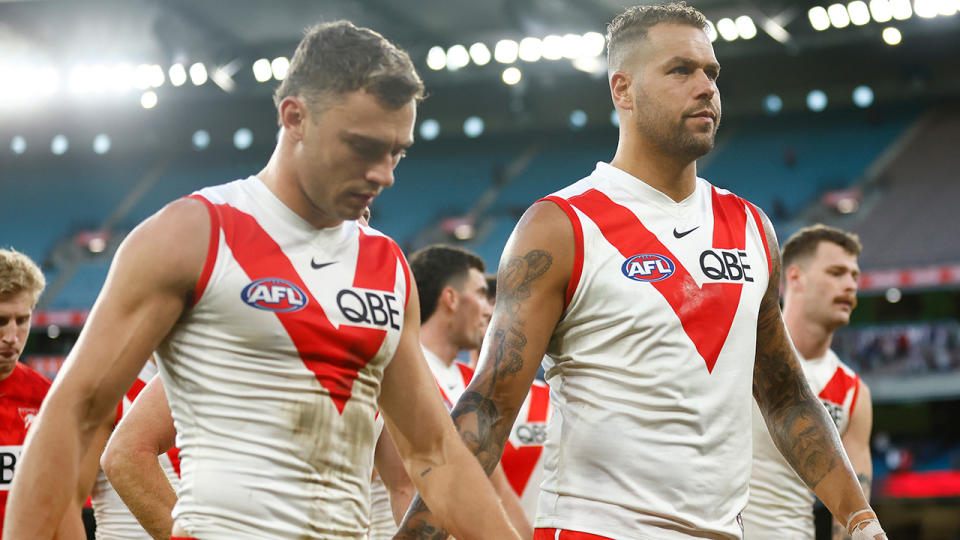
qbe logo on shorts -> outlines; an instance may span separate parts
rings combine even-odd
[[[262,278],[249,284],[241,291],[241,298],[247,305],[259,309],[276,312],[291,312],[301,310],[307,305],[308,297],[298,286],[286,280],[278,278]]]
[[[673,275],[676,267],[673,261],[667,257],[659,254],[637,254],[627,259],[623,264],[621,270],[624,275],[628,278],[636,281],[647,282],[655,282],[663,280]]]
[[[20,457],[21,450],[22,446],[0,446],[0,491],[8,491],[13,480],[14,469]]]

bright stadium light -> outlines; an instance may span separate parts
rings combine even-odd
[[[509,85],[513,85],[518,84],[522,77],[522,73],[517,67],[512,66],[505,69],[502,74],[502,79],[505,84]]]
[[[186,83],[188,76],[185,67],[180,63],[175,63],[168,69],[168,76],[171,83],[174,87],[179,87]]]
[[[583,51],[581,46],[582,40],[582,36],[577,34],[565,34],[562,39],[562,53],[563,57],[570,59],[580,58],[583,54]]]
[[[483,133],[484,127],[484,121],[479,117],[475,116],[471,116],[464,121],[463,128],[465,135],[470,138],[474,138],[478,137]]]
[[[283,56],[272,59],[271,64],[271,70],[275,79],[281,81],[286,78],[289,68],[289,59]]]
[[[242,150],[248,149],[252,144],[254,138],[251,130],[247,128],[240,128],[234,133],[233,140],[234,145],[237,149]]]
[[[855,0],[847,5],[847,10],[851,21],[854,25],[861,26],[869,23],[871,19],[869,8],[866,3],[861,0]]]
[[[873,20],[878,23],[884,23],[889,22],[892,18],[892,11],[888,0],[871,0],[869,6]]]
[[[938,10],[938,14],[944,16],[951,16],[957,13],[960,9],[960,3],[956,0],[937,0]]]
[[[782,109],[783,104],[781,99],[778,95],[774,94],[769,94],[764,98],[763,103],[763,108],[766,114],[772,116],[778,114]]]
[[[543,39],[542,56],[544,59],[551,60],[560,60],[563,56],[563,40],[562,36],[556,35],[548,35]]]
[[[902,36],[900,31],[894,27],[886,27],[882,33],[882,37],[885,43],[889,45],[894,46],[900,44],[902,40]]]
[[[191,140],[193,148],[198,151],[206,149],[209,145],[211,140],[209,133],[205,130],[201,129],[193,133]]]
[[[497,42],[494,51],[494,58],[498,63],[509,64],[515,62],[518,57],[519,51],[519,45],[515,40],[505,39]]]
[[[610,119],[610,123],[615,127],[619,127],[620,125],[620,121],[619,116],[616,109],[615,108],[612,112],[611,110]]]
[[[443,69],[446,65],[446,52],[442,47],[434,46],[428,52],[426,61],[429,68],[436,71]]]
[[[165,80],[165,75],[163,70],[161,66],[152,63],[149,67],[148,78],[148,82],[151,87],[155,88],[159,88],[164,84]]]
[[[27,142],[23,136],[18,135],[11,138],[10,148],[13,153],[20,155],[26,152],[27,146]]]
[[[890,0],[891,13],[894,19],[899,20],[908,20],[912,15],[910,0]]]
[[[812,27],[819,32],[827,29],[830,27],[830,18],[826,9],[821,6],[813,6],[808,12],[808,17]]]
[[[488,47],[483,42],[478,42],[470,45],[469,52],[470,56],[474,63],[479,66],[483,66],[489,63],[492,57],[492,55]]]
[[[68,150],[69,146],[69,142],[66,136],[60,134],[53,137],[51,141],[51,152],[56,155],[62,155]]]
[[[852,97],[855,105],[861,108],[868,108],[873,102],[874,98],[874,94],[871,88],[865,85],[861,85],[856,87],[853,91]]]
[[[423,139],[428,141],[436,139],[440,132],[440,126],[438,121],[434,119],[425,119],[420,126],[420,134]]]
[[[108,152],[111,147],[111,141],[108,135],[104,133],[100,133],[94,137],[92,145],[94,152],[98,154],[104,154]]]
[[[519,42],[518,57],[525,62],[535,62],[541,59],[543,46],[542,40],[534,37],[526,37]]]
[[[158,95],[153,90],[148,90],[141,95],[140,103],[143,109],[151,109],[155,107],[158,103]]]
[[[270,60],[266,58],[261,58],[252,63],[252,69],[254,77],[257,82],[263,83],[269,81],[272,77],[272,69]]]
[[[586,126],[588,120],[588,116],[586,112],[578,109],[571,112],[568,119],[568,122],[571,128],[575,131],[579,130]]]
[[[601,34],[597,32],[588,32],[583,34],[581,42],[582,49],[585,56],[599,56],[603,54],[605,44],[605,37]]]
[[[746,40],[754,38],[757,33],[757,29],[752,18],[746,15],[743,15],[736,18],[735,23],[740,37]]]
[[[722,18],[717,23],[717,30],[722,38],[727,41],[735,41],[739,36],[739,32],[736,24],[731,18]]]
[[[133,87],[140,90],[145,90],[151,87],[151,66],[147,64],[139,64],[133,72]]]
[[[200,86],[207,82],[208,78],[208,74],[205,65],[202,63],[198,62],[190,65],[189,71],[190,79],[195,86]]]
[[[921,18],[935,18],[938,14],[940,1],[928,0],[914,0],[914,13]]]
[[[449,48],[446,53],[446,66],[448,70],[455,71],[469,64],[470,60],[470,55],[466,48],[463,45],[457,44]]]
[[[826,94],[822,90],[815,89],[808,93],[806,100],[809,109],[815,112],[821,112],[826,108],[828,101]]]
[[[711,42],[715,42],[718,38],[718,33],[714,24],[714,23],[709,20],[706,20],[706,34]]]
[[[841,29],[847,27],[850,23],[850,17],[846,8],[843,4],[836,3],[831,5],[826,9],[831,23],[836,28]]]

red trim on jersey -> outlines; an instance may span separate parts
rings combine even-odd
[[[768,275],[772,268],[772,261],[767,241],[765,229],[759,213],[756,207],[751,203],[744,200],[747,208],[749,209],[753,216],[761,238],[768,265]]]
[[[409,301],[411,289],[411,282],[412,276],[411,271],[404,255],[401,249],[395,242],[391,241],[392,247],[398,261],[403,269],[405,281],[405,295],[404,306],[407,307]]]
[[[542,201],[549,201],[556,204],[564,211],[571,223],[574,233],[574,263],[570,278],[566,290],[564,308],[568,306],[578,286],[582,273],[584,258],[584,241],[582,227],[579,218],[568,201],[556,196],[549,196],[539,200]]]
[[[819,394],[818,397],[840,406],[844,405],[845,400],[851,389],[858,388],[857,381],[857,377],[848,375],[844,369],[838,366],[832,377],[827,383]]]
[[[853,399],[851,403],[850,414],[851,418],[852,418],[854,410],[856,406],[859,393],[862,383],[860,377],[855,375],[855,387],[854,392]]]
[[[330,322],[319,302],[314,298],[289,259],[272,237],[262,229],[252,216],[228,205],[217,205],[222,230],[234,258],[251,280],[267,278],[281,278],[297,286],[307,298],[306,306],[297,311],[274,313],[287,332],[305,366],[315,375],[318,381],[329,393],[337,409],[341,414],[351,395],[353,383],[359,372],[375,355],[380,348],[387,334],[386,330],[344,325],[337,328]],[[359,234],[359,251],[354,286],[381,290],[394,291],[396,258],[390,246],[392,241],[385,237],[365,235]],[[374,253],[382,258],[373,258]]]
[[[456,366],[458,367],[461,374],[461,377],[465,387],[468,386],[474,375],[474,370],[468,365],[460,362],[456,362]]]
[[[642,223],[630,210],[616,203],[595,188],[578,195],[570,198],[569,202],[585,213],[597,226],[606,240],[626,258],[645,253],[659,254],[670,257],[675,264],[674,274],[670,278],[650,283],[660,292],[679,318],[682,327],[706,363],[708,373],[712,371],[728,335],[740,302],[742,283],[704,283],[701,288],[675,256]],[[713,247],[721,249],[745,249],[746,227],[746,212],[742,199],[733,195],[720,195],[714,188],[712,196],[714,219]]]
[[[577,531],[565,530],[553,528],[535,528],[534,540],[612,540],[610,538],[583,532]]]
[[[200,276],[193,292],[190,307],[194,306],[200,299],[208,283],[216,261],[218,252],[220,233],[220,226],[218,213],[214,205],[205,198],[200,195],[195,194],[188,197],[203,202],[208,212],[210,219],[210,232],[207,252],[204,266]]]
[[[166,454],[177,476],[180,477],[181,475],[181,464],[179,456],[180,449],[176,447],[172,447],[171,449],[166,452]]]

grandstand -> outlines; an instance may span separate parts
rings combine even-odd
[[[74,341],[105,279],[113,253],[128,231],[168,202],[201,187],[255,174],[268,159],[277,130],[270,94],[283,74],[283,63],[307,23],[344,17],[379,30],[409,50],[432,95],[420,107],[415,145],[396,171],[397,183],[374,202],[372,223],[409,251],[440,240],[474,249],[494,269],[513,226],[530,203],[582,177],[612,157],[616,141],[602,55],[561,50],[559,60],[517,58],[456,64],[454,45],[482,43],[496,56],[499,41],[574,35],[584,47],[623,2],[453,2],[418,0],[410,6],[376,0],[268,3],[252,1],[95,2],[0,1],[0,246],[12,246],[41,262],[51,287],[41,301],[26,359],[53,377]],[[954,419],[960,411],[960,192],[954,153],[960,136],[960,6],[955,2],[906,2],[910,16],[858,23],[850,4],[847,25],[830,19],[821,31],[811,9],[828,5],[815,2],[702,0],[694,3],[716,24],[750,18],[754,36],[741,24],[739,37],[719,36],[714,45],[723,67],[724,116],[715,151],[700,161],[699,175],[758,204],[774,220],[781,240],[801,226],[820,221],[858,232],[863,243],[861,298],[850,327],[837,334],[836,351],[869,382],[875,399],[874,500],[892,538],[960,540],[960,429]],[[144,64],[145,80],[130,80],[120,89],[74,74],[85,65]],[[16,78],[48,72],[61,74],[36,83]],[[504,83],[508,66],[523,72],[517,84]],[[103,154],[93,144],[100,133],[110,137]],[[192,77],[196,64],[206,65],[204,83]],[[58,154],[54,138],[63,135],[70,144]],[[188,73],[178,85],[174,65]]]

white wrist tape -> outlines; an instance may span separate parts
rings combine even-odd
[[[861,522],[857,523],[851,534],[851,540],[884,540],[887,538],[884,531],[877,519],[868,519]]]

